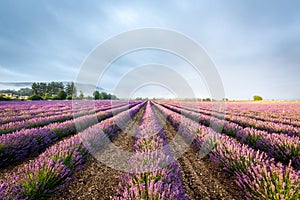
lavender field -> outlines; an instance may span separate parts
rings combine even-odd
[[[225,109],[215,111],[212,102],[152,101],[113,101],[89,101],[95,105],[92,111],[88,106],[74,109],[71,101],[9,102],[0,104],[0,199],[157,199],[292,199],[296,200],[300,198],[300,106],[299,102],[226,102]],[[119,168],[128,170],[119,170],[100,161],[96,155],[104,154],[110,143],[131,154],[131,159],[125,163],[111,151],[109,155]],[[176,136],[190,145],[181,156],[176,155],[173,141]],[[199,156],[204,147],[211,147],[207,154]]]
[[[300,200],[300,5],[300,1],[187,1],[174,0],[158,1],[73,1],[1,0],[0,6],[0,200],[203,200]]]

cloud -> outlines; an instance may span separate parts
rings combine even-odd
[[[129,27],[137,25],[139,22],[140,17],[137,12],[131,9],[127,8],[128,9],[119,10],[115,10],[113,13],[114,16],[116,16],[116,22],[118,22],[123,25],[126,25],[124,26]]]
[[[21,2],[12,0],[0,2],[0,45],[1,81],[28,81],[75,80],[81,65],[90,52],[100,43],[115,35],[132,29],[148,27],[158,27],[176,30],[190,37],[202,46],[215,63],[224,84],[225,91],[229,98],[235,98],[246,99],[254,93],[261,92],[271,98],[277,98],[293,96],[291,92],[285,93],[278,89],[271,92],[268,88],[279,88],[287,85],[297,92],[295,85],[299,84],[300,64],[299,56],[300,52],[300,24],[299,1],[281,2],[283,1],[262,2],[257,0],[248,2],[235,0],[214,2],[210,1],[144,1],[116,2],[91,0],[88,4],[80,1],[71,2],[65,1],[31,1]],[[160,52],[156,54],[146,51],[142,53],[129,55],[112,65],[112,69],[107,74],[104,83],[105,88],[112,88],[118,77],[139,65],[151,62],[155,62],[172,66],[176,69],[186,72],[186,76],[198,91],[198,95],[206,96],[205,88],[199,80],[193,80],[192,71],[184,70],[186,66],[183,62]]]

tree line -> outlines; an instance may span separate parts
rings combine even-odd
[[[86,99],[94,99],[98,100],[107,99],[116,99],[118,98],[114,95],[104,92],[95,91],[93,94],[93,97],[89,96],[85,97],[82,91],[79,91],[79,95],[74,83],[74,82],[64,84],[63,82],[54,82],[54,81],[49,83],[43,82],[34,82],[32,85],[33,96],[32,94],[28,99],[31,100],[59,100]]]
[[[44,82],[36,82],[32,83],[32,88],[33,94],[27,99],[32,100],[63,100],[67,99],[69,100],[73,99],[77,97],[77,91],[73,82],[65,84],[62,82],[55,82],[53,81],[48,83]]]
[[[99,100],[111,99],[114,100],[118,99],[116,96],[108,93],[104,92],[95,91],[93,94],[94,99]]]

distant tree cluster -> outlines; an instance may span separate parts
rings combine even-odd
[[[62,82],[53,82],[55,81],[48,83],[42,82],[38,83],[34,82],[32,85],[32,88],[33,94],[27,99],[32,100],[59,100],[86,99],[94,99],[98,100],[107,99],[116,99],[118,98],[114,95],[104,92],[95,91],[93,94],[94,98],[89,96],[85,97],[82,91],[79,91],[79,95],[77,97],[77,90],[74,83],[73,82],[65,84]]]
[[[108,93],[104,92],[95,91],[93,94],[95,100],[102,100],[109,99],[116,100],[117,98],[116,96]]]
[[[206,98],[202,99],[202,101],[212,101],[212,99],[210,98]]]
[[[149,98],[145,97],[147,98],[140,97],[136,97],[135,100],[149,100]],[[153,99],[154,101],[154,98]]]
[[[70,100],[77,97],[77,91],[73,82],[71,83],[64,84],[63,82],[54,82],[54,81],[49,83],[43,82],[38,82],[40,83],[35,82],[32,84],[32,88],[33,94],[27,99],[32,100],[63,100],[67,99]]]
[[[254,97],[253,95],[253,100],[256,101],[262,101],[264,99],[260,96],[256,95]]]

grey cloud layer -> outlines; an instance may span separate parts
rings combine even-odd
[[[10,1],[0,1],[0,65],[1,81],[12,81],[75,80],[81,64],[92,49],[113,35],[136,28],[151,27],[157,27],[173,29],[187,35],[195,40],[204,47],[217,66],[225,87],[225,93],[229,98],[246,99],[257,93],[262,95],[266,98],[300,98],[299,89],[300,59],[300,22],[300,1],[220,1],[216,2],[208,1],[133,1],[127,2],[91,1],[87,4],[81,1]],[[132,56],[122,63],[117,64],[123,67],[125,72],[137,63],[142,63],[147,55]],[[110,72],[108,80],[114,80],[114,74]],[[177,60],[170,57],[169,64]],[[115,77],[118,77],[120,72],[116,72]],[[107,87],[112,85],[107,81]]]

